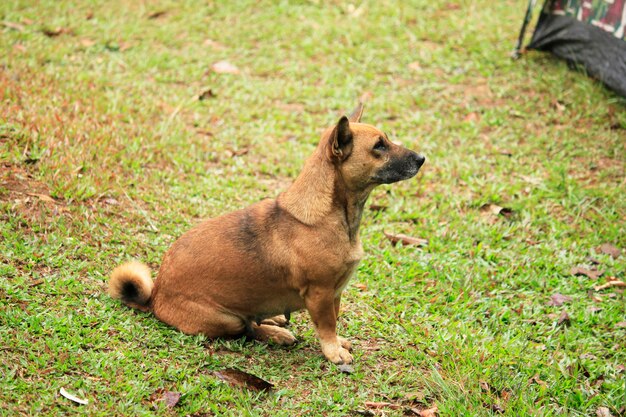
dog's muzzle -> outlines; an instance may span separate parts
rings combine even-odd
[[[376,182],[387,184],[411,178],[411,177],[415,176],[425,161],[425,157],[412,151],[407,150],[407,151],[403,156],[392,159],[379,170],[373,177]]]

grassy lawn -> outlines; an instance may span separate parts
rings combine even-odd
[[[594,416],[606,407],[613,416],[625,414],[626,305],[622,288],[592,289],[613,279],[626,279],[626,257],[598,249],[603,244],[626,249],[626,103],[596,82],[548,55],[532,52],[515,62],[510,59],[525,8],[525,1],[370,1],[349,3],[316,1],[156,2],[30,1],[8,0],[0,5],[0,415],[270,415],[274,416],[415,415],[436,406],[440,416],[481,415]],[[339,332],[354,342],[354,374],[344,374],[324,359],[306,312],[294,315],[292,327],[301,342],[288,349],[237,340],[216,340],[184,335],[147,314],[128,309],[105,294],[108,273],[122,261],[138,258],[157,270],[163,253],[178,236],[202,220],[277,194],[289,186],[323,131],[362,99],[367,101],[364,119],[428,158],[417,178],[373,191],[360,231],[366,255],[345,294]],[[214,372],[233,367],[257,376],[275,385],[270,393],[230,386]],[[427,246],[393,245],[384,232],[428,239]],[[61,388],[90,402],[82,407],[58,394]],[[175,408],[166,405],[166,391],[182,394]],[[600,276],[571,273],[575,267],[604,272]]]

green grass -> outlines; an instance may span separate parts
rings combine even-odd
[[[625,297],[618,287],[594,293],[588,290],[612,277],[625,280],[626,262],[594,251],[603,242],[625,249],[626,103],[591,79],[548,55],[532,52],[519,61],[509,60],[526,5],[511,1],[320,2],[113,2],[9,1],[0,3],[0,369],[0,415],[27,415],[349,415],[369,411],[375,415],[404,415],[436,405],[443,416],[496,414],[499,406],[505,415],[595,415],[598,407],[608,407],[613,415],[625,412]],[[107,276],[115,265],[135,257],[157,268],[168,246],[194,223],[284,191],[312,151],[322,131],[367,95],[364,119],[428,158],[417,179],[375,190],[369,201],[388,209],[366,212],[361,231],[366,255],[345,294],[339,332],[354,341],[355,373],[343,375],[323,358],[306,313],[296,314],[293,327],[301,342],[291,350],[236,340],[211,340],[183,335],[146,314],[127,309],[105,295]],[[236,367],[273,383],[276,389],[267,395],[228,386],[212,373],[227,367]],[[428,238],[427,247],[392,246],[382,231]],[[597,280],[569,274],[572,267],[589,265],[591,255],[606,274]],[[181,400],[172,411],[156,399],[160,390],[181,392]],[[241,74],[217,74],[210,67],[223,59],[239,67]],[[488,215],[481,208],[488,203],[512,209],[511,216]],[[80,407],[58,395],[60,387],[90,401]],[[560,307],[548,305],[555,292],[572,298]],[[365,402],[387,402],[393,405],[375,410]],[[570,315],[569,325],[557,323],[563,310]],[[197,98],[210,88],[215,97]],[[44,34],[63,28],[57,37]]]

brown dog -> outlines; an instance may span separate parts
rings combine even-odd
[[[349,118],[343,117],[323,134],[318,146],[293,184],[275,200],[267,199],[246,208],[203,222],[187,232],[176,241],[165,255],[155,284],[151,279],[148,267],[136,261],[121,265],[112,272],[108,292],[128,305],[145,311],[150,310],[162,321],[188,334],[203,334],[211,338],[246,334],[260,340],[268,340],[285,345],[295,343],[292,333],[281,327],[287,320],[280,315],[307,308],[317,331],[324,356],[334,363],[351,363],[350,343],[335,333],[341,295],[363,254],[359,236],[359,227],[365,201],[374,187],[380,184],[395,182],[413,177],[424,162],[424,157],[390,141],[384,133],[372,126],[359,123],[363,109],[360,105]]]

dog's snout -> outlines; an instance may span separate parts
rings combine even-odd
[[[425,161],[425,157],[423,155],[415,153],[414,152],[412,156],[416,164],[418,169],[423,165]]]

